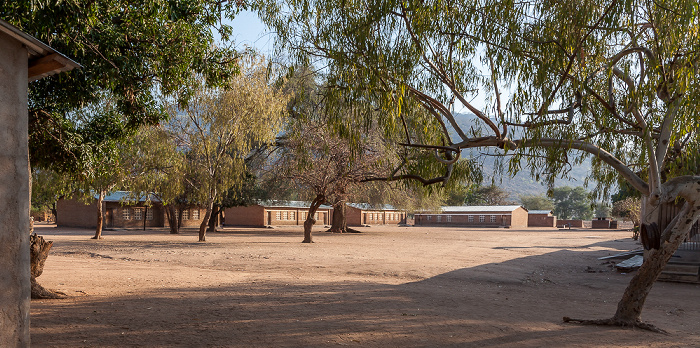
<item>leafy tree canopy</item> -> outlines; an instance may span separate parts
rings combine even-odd
[[[577,187],[573,188],[568,186],[556,188],[552,189],[552,196],[554,207],[554,215],[561,219],[577,219],[588,220],[593,217],[592,203],[588,192],[582,187]]]
[[[529,210],[554,210],[554,204],[551,199],[543,195],[536,196],[534,195],[524,195],[519,197],[523,207]]]
[[[30,156],[34,164],[62,171],[81,172],[83,163],[91,160],[97,147],[134,131],[139,125],[157,123],[166,116],[157,95],[173,95],[178,92],[178,103],[185,104],[191,96],[190,89],[198,82],[194,76],[201,75],[211,86],[224,86],[231,76],[237,73],[236,51],[228,47],[216,47],[214,43],[215,33],[226,43],[231,33],[231,27],[222,23],[222,18],[232,18],[238,11],[237,3],[205,0],[167,1],[116,0],[78,1],[36,1],[24,0],[0,2],[0,17],[39,39],[81,64],[83,68],[30,83],[29,96]],[[75,113],[94,104],[98,108],[106,99],[114,103],[112,112],[90,113],[87,118]]]

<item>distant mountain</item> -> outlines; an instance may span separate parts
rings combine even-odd
[[[487,185],[493,182],[511,194],[511,199],[517,201],[519,196],[524,195],[537,195],[546,193],[547,189],[543,183],[538,182],[530,176],[530,169],[525,161],[521,161],[520,170],[514,177],[510,177],[507,173],[501,174],[496,172],[497,167],[496,165],[497,157],[493,156],[493,151],[486,152],[486,149],[465,149],[462,153],[462,158],[468,158],[472,157],[478,160],[482,165],[482,171],[484,175],[484,184]],[[583,186],[585,178],[589,175],[591,167],[589,159],[578,165],[574,165],[569,173],[570,179],[555,179],[555,186],[559,187],[564,186]],[[478,132],[482,131],[484,135],[491,133],[483,128],[483,123],[475,114],[467,114],[459,113],[455,115],[455,121],[468,136],[471,130]],[[450,125],[449,129],[453,132],[452,137],[453,141],[459,138],[454,130]],[[511,133],[510,138],[518,138],[517,132],[515,136]],[[507,171],[507,163],[504,163],[504,170]]]

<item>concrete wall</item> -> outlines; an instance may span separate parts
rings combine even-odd
[[[528,226],[528,211],[521,207],[519,207],[512,212],[511,228],[527,228]]]
[[[528,214],[528,227],[556,227],[557,223],[557,220],[555,216],[546,215],[542,214]]]
[[[2,292],[0,299],[0,347],[29,347],[29,309],[30,289],[29,228],[30,194],[29,180],[27,94],[28,89],[27,66],[28,51],[16,40],[0,32],[0,150],[0,216],[0,281]]]

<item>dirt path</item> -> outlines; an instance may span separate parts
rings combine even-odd
[[[646,304],[645,319],[673,333],[667,336],[634,330],[576,326],[561,323],[561,317],[602,318],[611,315],[631,275],[618,273],[596,258],[640,247],[630,239],[630,232],[590,230],[585,231],[422,228],[418,227],[363,228],[361,234],[330,234],[317,231],[314,244],[301,244],[301,229],[230,229],[207,236],[207,243],[197,243],[195,230],[172,236],[163,230],[135,231],[104,231],[105,240],[90,240],[91,230],[60,229],[38,226],[36,231],[55,243],[40,282],[45,286],[72,295],[66,300],[41,300],[31,302],[32,342],[33,347],[321,347],[334,346],[379,347],[683,347],[700,346],[700,285],[657,283]]]

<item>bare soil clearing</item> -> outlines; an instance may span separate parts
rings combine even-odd
[[[89,240],[95,231],[37,226],[36,232],[55,243],[39,282],[44,286],[71,295],[68,299],[31,301],[32,343],[33,347],[326,347],[330,346],[393,347],[700,347],[700,285],[657,282],[647,302],[644,319],[672,333],[668,336],[642,331],[564,324],[561,317],[600,318],[610,317],[631,275],[619,273],[597,258],[640,247],[628,231],[532,229],[524,230],[407,227],[360,228],[361,234],[335,234],[320,232],[322,225],[315,229],[314,244],[302,244],[302,229],[297,227],[274,229],[232,228],[208,235],[206,243],[198,243],[195,229],[173,236],[165,230],[129,231],[105,231],[102,240]]]

